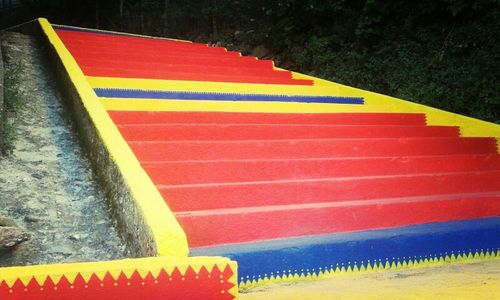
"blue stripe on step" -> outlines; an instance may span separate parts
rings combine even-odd
[[[361,232],[311,236],[270,241],[190,249],[191,256],[217,255],[226,256],[238,262],[239,282],[243,281],[279,275],[316,273],[338,267],[345,268],[370,264],[377,263],[412,261],[428,258],[437,258],[471,252],[497,252],[500,248],[500,217],[419,225],[390,229],[365,231]]]
[[[351,104],[363,104],[364,102],[363,98],[357,97],[318,96],[290,95],[249,94],[231,93],[217,93],[197,92],[175,91],[138,90],[126,89],[96,88],[94,90],[99,97],[118,98],[152,99],[165,99],[188,100],[207,100],[230,101],[266,101],[289,102],[322,103]]]

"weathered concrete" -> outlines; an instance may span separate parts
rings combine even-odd
[[[118,229],[127,246],[127,252],[133,257],[156,256],[158,252],[152,234],[143,217],[115,162],[107,150],[100,137],[98,132],[75,87],[55,50],[44,35],[37,20],[17,28],[16,31],[35,36],[45,45],[47,58],[52,66],[57,78],[59,89],[76,125],[81,142],[91,160],[93,169],[97,175],[108,200],[113,215],[117,222]]]
[[[92,261],[118,259],[126,256],[125,248],[114,227],[114,223],[109,213],[106,199],[91,171],[91,164],[75,133],[75,126],[65,109],[52,72],[49,67],[38,42],[32,36],[8,31],[4,36],[2,48],[5,59],[4,64],[6,70],[15,70],[16,74],[11,81],[14,91],[19,94],[19,110],[15,113],[8,112],[10,121],[15,121],[16,138],[12,143],[13,152],[0,159],[0,215],[15,221],[18,226],[4,225],[3,229],[8,233],[6,245],[9,250],[0,252],[0,266],[15,266],[39,264]],[[14,247],[7,246],[20,240],[15,236],[22,234],[19,230],[29,233],[31,239]]]

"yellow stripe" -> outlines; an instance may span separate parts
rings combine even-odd
[[[221,82],[182,81],[174,80],[133,79],[125,78],[91,77],[87,75],[87,80],[93,88],[109,88],[132,89],[139,89],[165,91],[184,91],[207,92],[232,93],[267,94],[276,95],[301,95],[324,96],[338,96],[339,89],[335,87],[325,86],[288,85],[270,84],[227,83]]]
[[[149,226],[157,246],[158,256],[188,256],[188,248],[185,234],[155,186],[140,165],[137,159],[101,104],[76,62],[46,19],[40,18],[39,22],[44,32],[57,52],[69,74],[70,79],[74,84],[106,148],[118,167],[135,200],[145,219],[145,223]]]
[[[133,111],[188,111],[211,112],[215,111],[226,112],[258,112],[281,113],[323,113],[346,112],[388,112],[392,108],[381,105],[366,106],[362,105],[338,104],[308,103],[261,102],[255,101],[216,101],[194,100],[167,100],[145,99],[121,98],[100,98],[102,103],[106,110]]]

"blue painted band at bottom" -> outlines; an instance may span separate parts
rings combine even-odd
[[[301,237],[270,241],[191,249],[191,256],[215,255],[226,256],[238,262],[239,282],[243,281],[286,274],[315,273],[336,268],[373,265],[373,263],[416,260],[428,258],[441,257],[479,251],[490,252],[500,250],[500,217],[418,225],[391,229]]]
[[[177,91],[140,90],[132,89],[98,88],[94,88],[97,97],[120,98],[149,99],[165,99],[188,100],[206,100],[229,101],[265,101],[288,102],[322,103],[347,104],[364,104],[363,98],[357,97],[323,96],[291,95],[250,94],[240,93],[221,93],[199,92]]]

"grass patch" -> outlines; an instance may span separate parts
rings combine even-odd
[[[22,67],[21,63],[17,62],[5,66],[4,83],[4,96],[3,111],[1,115],[0,138],[0,155],[6,155],[12,152],[14,148],[13,143],[17,136],[16,125],[17,113],[23,108],[24,104],[25,95],[23,91],[19,89],[20,75],[22,71]]]

